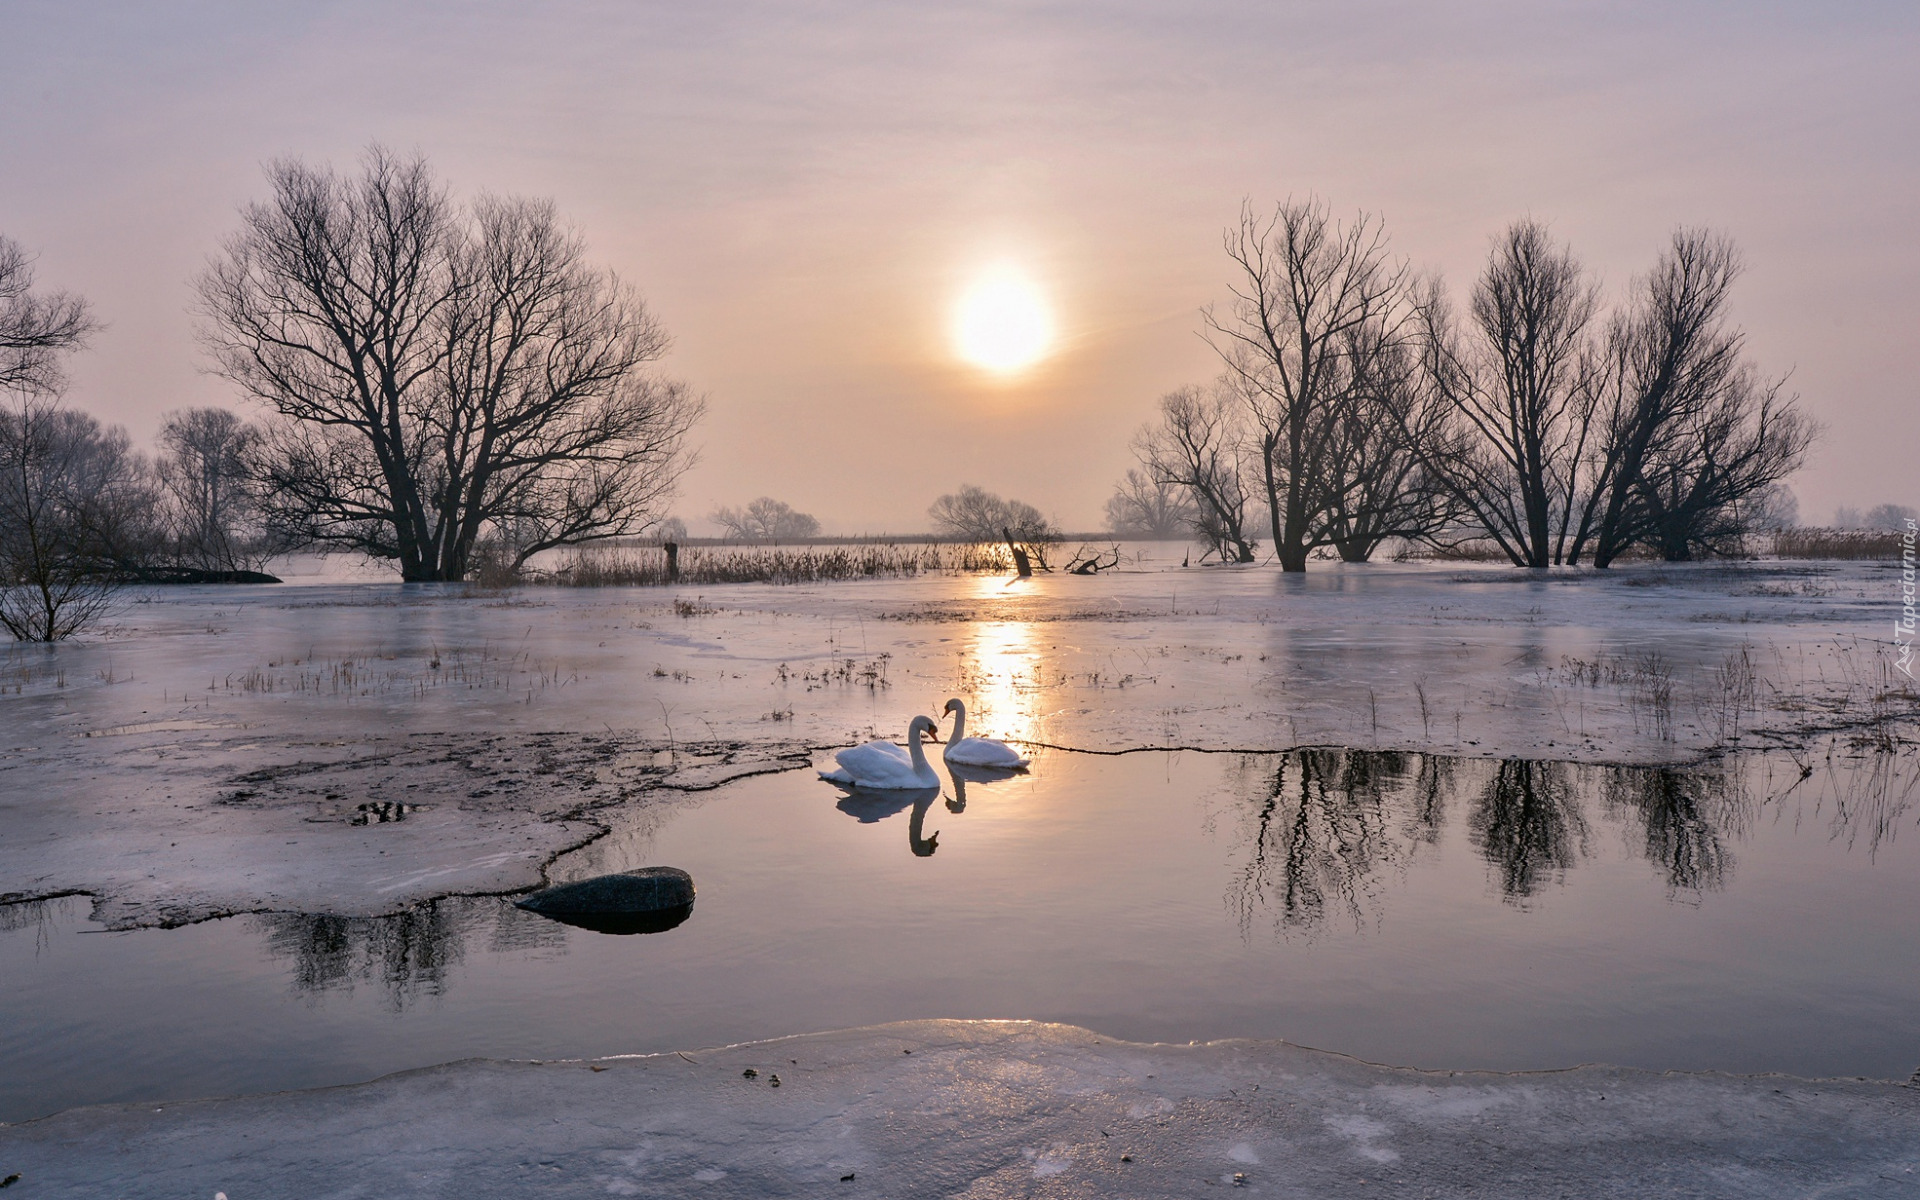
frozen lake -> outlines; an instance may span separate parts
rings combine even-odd
[[[1581,1062],[1905,1079],[1920,1063],[1915,693],[1891,668],[1887,634],[1897,575],[1882,564],[1637,565],[1605,575],[1387,563],[1284,578],[1269,570],[1182,571],[1149,559],[1094,579],[934,577],[804,587],[476,592],[324,577],[280,588],[155,590],[130,599],[103,634],[55,648],[7,647],[0,664],[0,1121],[101,1101],[241,1093],[345,1082],[462,1057],[567,1057],[677,1049],[916,1017],[1021,1017],[1071,1022],[1132,1040],[1277,1037],[1393,1064],[1450,1068],[1559,1067]],[[979,728],[1038,748],[1032,775],[890,804],[850,802],[800,768],[964,696]],[[520,914],[499,893],[651,863],[691,870],[701,898],[680,928],[622,939]]]
[[[1911,934],[1920,905],[1920,838],[1891,836],[1911,815],[1911,779],[1889,778],[1873,756],[1821,760],[1810,778],[1782,755],[1693,770],[1460,760],[1391,753],[1309,751],[1274,755],[1048,753],[1029,776],[894,800],[849,799],[800,770],[733,783],[669,815],[627,822],[556,870],[565,875],[667,862],[692,871],[700,891],[691,918],[664,934],[616,937],[564,927],[489,898],[450,898],[386,918],[272,913],[171,929],[101,932],[78,897],[14,907],[0,942],[1,1119],[21,1119],[81,1103],[269,1091],[333,1084],[470,1056],[552,1058],[687,1048],[918,1017],[1019,1017],[1071,1022],[1134,1041],[1276,1036],[1381,1062],[1451,1068],[1552,1068],[1593,1061],[1649,1067],[1904,1078],[1920,1065],[1920,961]]]

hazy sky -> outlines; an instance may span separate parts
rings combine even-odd
[[[454,188],[551,195],[605,262],[636,283],[677,339],[667,367],[710,397],[703,460],[678,506],[697,528],[711,508],[770,493],[822,518],[830,532],[921,529],[933,496],[969,481],[1033,502],[1071,527],[1092,528],[1158,395],[1214,372],[1197,311],[1226,294],[1220,233],[1241,205],[1308,193],[1384,215],[1397,252],[1463,290],[1502,224],[1525,213],[1548,220],[1617,295],[1683,223],[1732,234],[1749,263],[1734,310],[1763,368],[1784,373],[1828,432],[1796,486],[1807,518],[1827,520],[1837,504],[1920,503],[1920,6],[1901,4],[1426,4],[374,3],[0,3],[0,229],[38,253],[41,282],[86,294],[108,326],[75,365],[73,401],[148,438],[164,410],[233,399],[203,368],[192,335],[189,284],[247,200],[263,195],[262,163],[289,154],[348,167],[371,139],[425,153]],[[966,280],[995,262],[1017,263],[1045,288],[1060,331],[1056,354],[1010,383],[955,361],[947,317]]]

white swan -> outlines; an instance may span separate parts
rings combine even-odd
[[[1013,769],[1026,767],[1030,761],[1002,740],[965,736],[966,709],[961,700],[956,698],[948,700],[942,713],[955,713],[956,722],[953,734],[942,755],[948,763],[968,766]]]
[[[849,789],[874,790],[915,790],[939,786],[939,777],[924,757],[920,736],[935,732],[936,724],[927,716],[914,716],[907,730],[908,749],[904,750],[890,741],[877,740],[836,752],[837,770],[819,772],[821,779]]]

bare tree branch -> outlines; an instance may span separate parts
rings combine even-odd
[[[1377,218],[1363,212],[1348,224],[1335,223],[1325,202],[1311,199],[1284,202],[1266,219],[1244,206],[1238,226],[1226,232],[1223,246],[1238,270],[1227,312],[1209,309],[1204,316],[1227,372],[1251,419],[1275,551],[1285,571],[1304,571],[1309,552],[1336,539],[1326,516],[1349,490],[1353,462],[1337,453],[1338,426],[1362,399],[1362,381],[1377,372],[1365,357],[1397,346],[1404,337],[1406,268],[1389,258],[1384,230]]]
[[[204,338],[222,374],[280,415],[263,436],[265,515],[288,535],[398,560],[406,580],[463,579],[483,537],[502,542],[515,569],[542,550],[637,533],[659,519],[679,477],[694,459],[686,441],[705,406],[682,385],[650,373],[669,339],[630,287],[584,262],[584,247],[547,202],[484,197],[465,209],[455,206],[421,159],[402,160],[376,145],[354,179],[287,160],[269,170],[273,200],[244,209],[241,228],[200,281]]]
[[[34,274],[31,259],[18,243],[0,234],[0,390],[46,395],[57,393],[64,379],[60,364],[65,355],[80,347],[97,327],[83,298],[64,293],[36,293],[33,289]]]

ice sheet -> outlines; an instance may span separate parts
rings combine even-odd
[[[176,588],[135,593],[103,635],[54,647],[9,646],[0,663],[0,898],[87,892],[113,927],[177,922],[245,910],[386,912],[430,896],[532,887],[552,856],[597,834],[596,808],[669,799],[657,785],[675,768],[684,784],[797,762],[799,753],[895,733],[954,694],[968,699],[975,730],[1031,744],[1110,752],[1146,746],[1265,750],[1315,744],[1610,762],[1684,761],[1724,745],[1799,743],[1817,729],[1883,737],[1915,711],[1916,697],[1887,654],[1896,571],[1872,564],[1635,565],[1604,574],[1409,564],[1332,566],[1291,578],[1267,569],[1149,569],[1017,581],[965,575],[796,587],[478,591],[465,588],[368,582],[277,588]],[[348,825],[359,807],[420,803],[404,825]],[[528,762],[544,754],[554,768],[537,778]]]
[[[82,1109],[0,1131],[0,1167],[20,1175],[21,1195],[207,1196],[561,1196],[1204,1196],[1235,1188],[1273,1196],[1602,1197],[1666,1195],[1905,1196],[1920,1179],[1920,1092],[1889,1084],[1588,1069],[1525,1075],[1424,1073],[1380,1067],[1279,1042],[1133,1045],[1060,1024],[943,1021],[911,1023],[677,1054],[580,1062],[462,1062],[351,1087],[224,1101]]]

